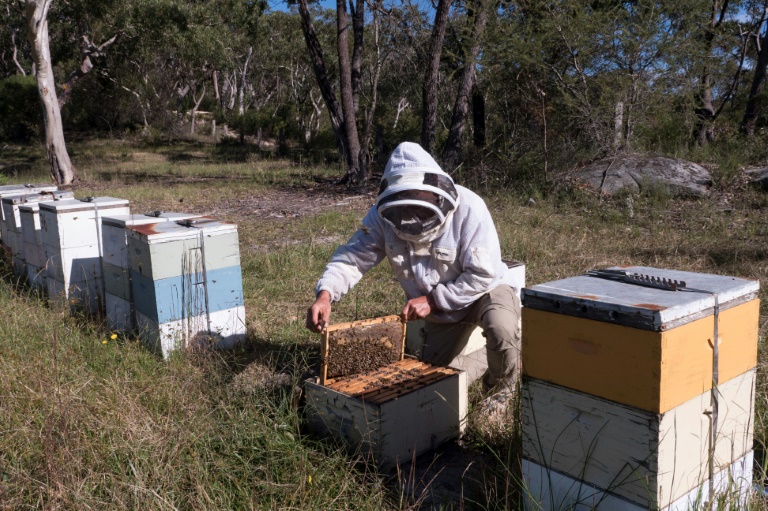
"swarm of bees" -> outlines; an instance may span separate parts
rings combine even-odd
[[[334,378],[367,372],[400,360],[402,352],[402,344],[404,340],[402,323],[394,321],[362,326],[355,326],[330,332],[328,341],[327,378]]]

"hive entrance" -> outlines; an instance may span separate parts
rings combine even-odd
[[[397,316],[382,317],[328,326],[323,334],[321,377],[321,384],[325,384],[326,379],[342,377],[371,371],[403,359],[405,335],[405,323]]]

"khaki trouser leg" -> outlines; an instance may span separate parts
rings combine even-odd
[[[520,355],[521,343],[519,323],[520,317],[520,302],[513,289],[508,286],[499,286],[484,295],[471,306],[465,319],[459,323],[445,324],[425,322],[424,331],[424,344],[422,352],[422,359],[436,365],[448,365],[464,348],[475,326],[480,326],[486,339],[486,351],[488,367],[483,377],[484,388],[488,390],[502,383],[514,388],[520,377]]]

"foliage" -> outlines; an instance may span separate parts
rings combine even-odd
[[[31,76],[13,75],[0,81],[0,95],[3,99],[0,103],[0,141],[7,140],[21,142],[29,142],[37,136],[42,126],[42,112],[40,106],[35,78]]]
[[[724,160],[722,150],[696,149],[703,123],[713,136],[714,145],[725,143],[735,152],[756,157],[749,163],[759,163],[758,144],[737,135],[751,89],[757,54],[754,39],[765,32],[761,7],[751,0],[727,2],[722,23],[712,22],[712,0],[683,0],[679,2],[565,1],[549,3],[522,0],[498,4],[483,38],[474,96],[484,106],[464,134],[462,171],[491,168],[506,183],[525,175],[543,182],[599,156],[626,150],[703,158],[700,162]],[[71,96],[63,111],[67,129],[89,133],[162,132],[176,138],[190,132],[188,113],[200,98],[200,110],[213,111],[217,125],[254,135],[259,129],[269,142],[291,150],[335,151],[328,113],[315,79],[295,6],[272,10],[267,2],[151,0],[107,1],[77,0],[53,3],[51,30],[52,56],[60,86],[82,65],[84,39],[97,46],[115,36],[114,44],[92,58],[93,70],[71,85]],[[378,68],[377,107],[371,122],[374,134],[366,150],[373,161],[382,162],[399,141],[418,139],[421,120],[422,83],[434,11],[422,2],[368,2],[361,70],[362,87],[357,108],[358,131],[364,132],[373,102],[372,84]],[[437,152],[447,135],[466,48],[471,47],[471,18],[476,2],[453,3],[440,70]],[[32,70],[23,17],[15,1],[2,0],[7,22],[0,30],[0,76],[7,77]],[[312,3],[311,11],[332,86],[338,89],[335,12]],[[709,94],[717,116],[702,118],[703,97]],[[758,111],[766,112],[765,86],[754,95]],[[757,138],[768,122],[764,112],[756,120]],[[483,129],[487,141],[474,147],[473,134]],[[747,157],[733,157],[746,164]]]

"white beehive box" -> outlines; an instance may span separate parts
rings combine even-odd
[[[42,241],[44,245],[63,249],[97,244],[101,244],[101,218],[106,216],[125,215],[131,214],[128,200],[110,197],[90,197],[83,199],[73,199],[41,204],[40,211],[41,219]]]
[[[39,203],[25,204],[19,207],[20,219],[22,227],[22,242],[24,246],[24,250],[27,272],[27,278],[32,287],[46,290],[45,279],[45,253],[42,245],[39,216]]]
[[[361,455],[375,461],[382,469],[388,469],[398,464],[410,462],[417,456],[434,449],[446,442],[458,438],[464,429],[464,421],[467,411],[466,384],[466,373],[452,368],[437,368],[410,358],[391,366],[401,365],[408,371],[421,370],[425,381],[409,385],[407,381],[399,382],[397,388],[379,398],[362,395],[351,395],[343,386],[343,382],[332,382],[324,387],[313,381],[305,382],[307,410],[310,428],[317,434],[337,438]],[[392,373],[393,367],[387,367],[376,377],[385,378]],[[351,377],[348,383],[354,383]]]
[[[643,509],[663,508],[681,499],[702,485],[708,477],[707,461],[709,451],[711,395],[705,392],[670,410],[659,414],[617,403],[535,379],[525,379],[523,391],[523,454],[533,472],[552,472],[589,482],[592,486],[606,490],[609,494],[626,500]],[[750,453],[753,445],[753,426],[755,373],[753,369],[719,386],[720,401],[717,439],[714,452],[715,472],[720,472]],[[561,492],[560,498],[566,499],[567,492]]]
[[[17,184],[15,185],[6,185],[0,186],[0,199],[10,196],[28,194],[32,194],[58,191],[58,186],[47,184]],[[5,228],[4,226],[0,228],[1,237],[4,237],[5,232]],[[0,211],[0,217],[4,223],[5,217],[4,212]]]
[[[217,347],[230,347],[243,341],[246,334],[237,226],[209,218],[198,218],[181,221],[132,226],[128,228],[128,253],[131,286],[137,325],[143,340],[166,356],[175,349],[206,344]]]
[[[50,299],[65,301],[75,307],[83,306],[88,312],[98,312],[103,306],[103,281],[101,257],[102,253],[101,218],[105,216],[125,215],[130,213],[128,200],[106,197],[92,197],[79,200],[74,199],[40,203],[39,209],[41,232],[41,240],[45,251],[47,275],[46,282]]]
[[[524,505],[525,511],[648,511],[649,506],[642,506],[587,484],[582,481],[523,459],[522,466],[524,477],[524,494],[537,496],[535,503],[529,500]],[[749,451],[746,455],[714,475],[712,489],[716,495],[724,495],[731,508],[721,508],[715,505],[714,509],[751,509],[749,505],[752,488],[752,473],[754,461],[754,451]],[[710,480],[705,480],[701,485],[678,499],[660,507],[650,508],[659,511],[695,511],[707,509],[707,502],[710,489]]]
[[[405,327],[397,315],[328,326],[323,332],[320,378],[305,381],[306,414],[310,427],[315,434],[332,437],[342,442],[355,452],[375,462],[384,469],[412,461],[415,457],[459,436],[464,429],[467,410],[467,381],[465,372],[454,368],[433,366],[413,358],[404,358]]]
[[[164,222],[175,221],[198,217],[200,215],[194,214],[155,211],[147,214],[141,214],[110,216],[102,217],[102,230],[103,252],[102,257],[105,292],[105,316],[109,328],[118,331],[125,331],[130,330],[135,326],[130,285],[128,251],[126,227],[141,225],[151,225]]]
[[[20,275],[26,275],[26,246],[25,239],[34,238],[39,230],[39,220],[38,224],[38,230],[25,234],[20,211],[21,206],[29,204],[66,199],[73,196],[72,192],[62,191],[53,191],[51,192],[29,193],[4,197],[0,201],[3,213],[3,222],[5,229],[4,242],[11,252],[16,273]],[[34,252],[31,256],[39,268],[41,264]]]

